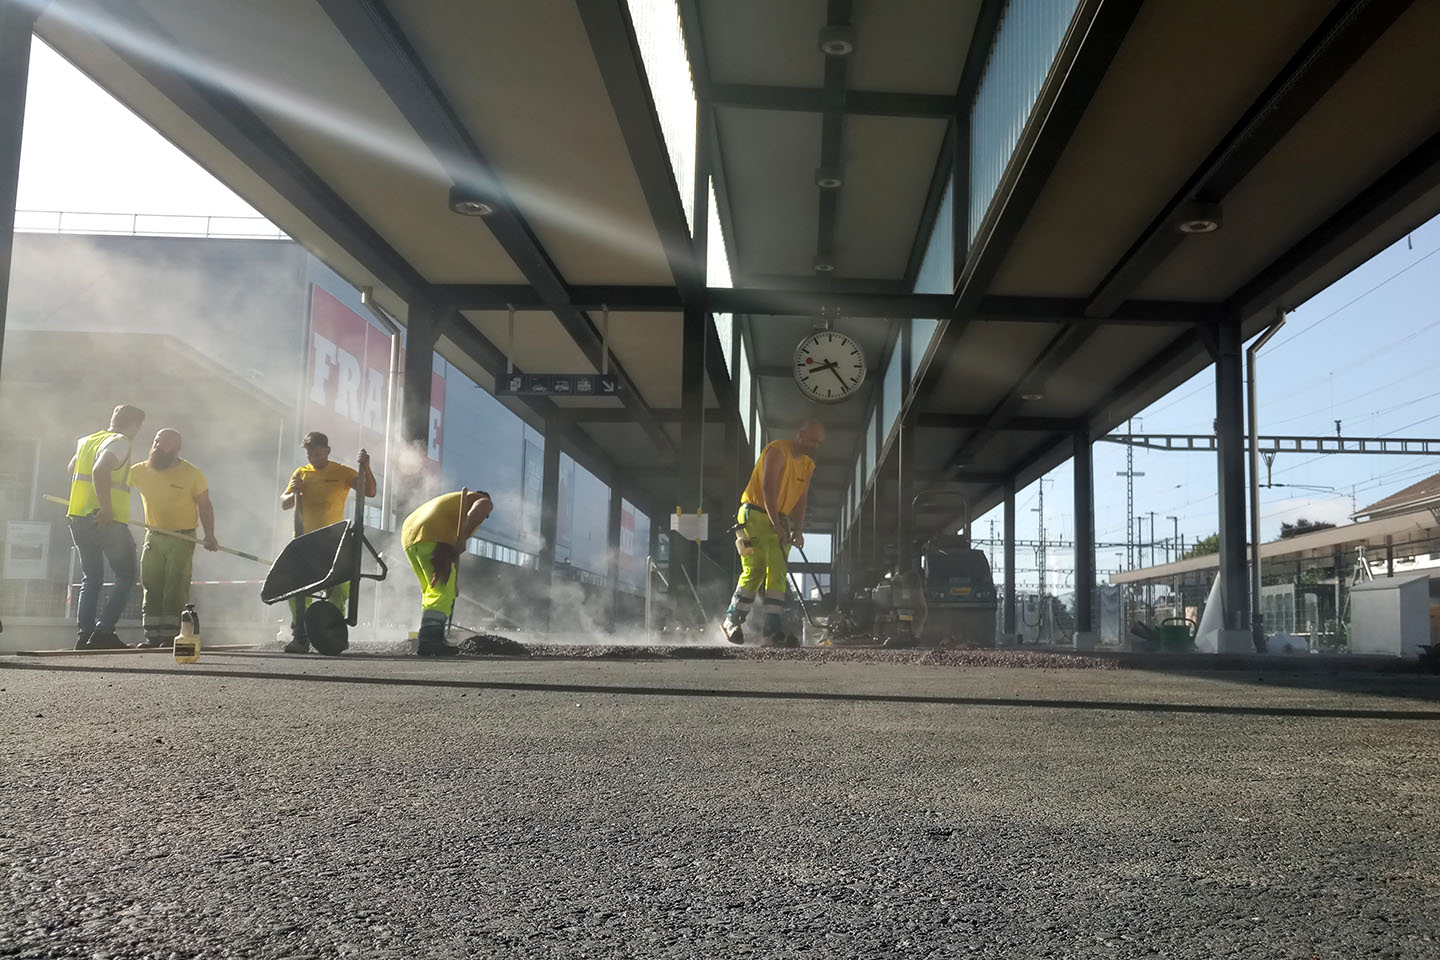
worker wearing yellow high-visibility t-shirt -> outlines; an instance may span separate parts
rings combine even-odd
[[[66,519],[80,560],[82,579],[77,606],[77,649],[119,649],[127,646],[114,631],[136,580],[135,540],[128,527],[131,497],[126,481],[131,453],[131,442],[146,417],[141,408],[123,404],[114,408],[109,428],[79,439],[68,469],[72,478]],[[100,601],[107,560],[114,573],[114,586],[102,611]]]
[[[193,538],[198,525],[203,525],[205,550],[217,551],[214,512],[205,475],[194,465],[179,455],[183,440],[177,429],[165,428],[156,432],[148,458],[130,467],[129,484],[140,492],[148,530],[141,550],[142,624],[146,637],[141,647],[169,647],[179,631],[182,610],[188,602],[195,544],[189,540],[165,535],[157,531],[169,531]]]
[[[791,546],[803,547],[803,528],[810,480],[816,466],[811,456],[825,440],[825,427],[814,419],[803,423],[792,439],[768,443],[754,467],[737,516],[741,554],[742,573],[721,627],[727,639],[736,644],[744,643],[743,626],[758,596],[764,593],[762,636],[765,645],[779,645],[787,642],[782,628],[782,612],[786,592],[788,552]]]
[[[294,472],[281,499],[282,509],[299,509],[295,528],[296,536],[343,521],[347,498],[362,476],[367,497],[375,497],[377,488],[376,481],[370,469],[368,453],[363,449],[358,454],[359,471],[329,459],[330,449],[328,437],[323,433],[311,430],[302,439],[308,462]],[[304,618],[309,598],[296,597],[291,600],[292,616],[292,640],[284,648],[287,653],[304,653],[310,651]],[[343,611],[349,595],[349,580],[328,588],[325,598]]]
[[[401,534],[401,544],[420,585],[422,596],[422,610],[417,654],[421,656],[453,656],[460,652],[458,648],[445,643],[445,627],[452,614],[456,595],[458,559],[468,541],[492,511],[493,504],[489,495],[482,491],[459,491],[441,495],[417,507],[403,522]]]

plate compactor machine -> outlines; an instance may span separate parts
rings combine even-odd
[[[962,532],[938,534],[919,544],[911,555],[919,558],[918,568],[890,570],[876,585],[856,592],[852,599],[852,618],[856,629],[870,633],[888,647],[994,647],[997,634],[997,593],[986,553],[973,547],[970,536],[969,510],[967,504]]]

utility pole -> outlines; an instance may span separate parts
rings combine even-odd
[[[1044,489],[1046,478],[1042,477],[1039,482],[1038,505],[1039,523],[1038,540],[1039,544],[1038,561],[1038,591],[1043,605],[1046,589],[1046,560],[1047,548],[1045,537]]]
[[[1134,477],[1139,476],[1145,476],[1144,472],[1136,473],[1134,469],[1134,444],[1127,442],[1127,463],[1126,470],[1122,472],[1117,471],[1115,476],[1122,476],[1126,477],[1127,507],[1127,517],[1133,516],[1134,498]],[[1129,528],[1127,520],[1127,561],[1128,569],[1134,570],[1137,566],[1136,545],[1136,539]],[[1133,436],[1133,420],[1127,422],[1127,439]]]

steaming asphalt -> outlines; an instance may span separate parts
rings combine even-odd
[[[211,655],[194,668],[178,668],[161,655],[0,662],[0,957],[1060,957],[1427,958],[1440,957],[1440,836],[1440,678],[1399,676],[1173,675],[1132,670],[1037,670],[804,662],[415,661]]]

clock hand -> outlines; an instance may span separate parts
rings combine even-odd
[[[842,375],[838,371],[836,363],[833,362],[826,367],[840,380],[842,386],[842,390],[848,391],[850,386]]]

